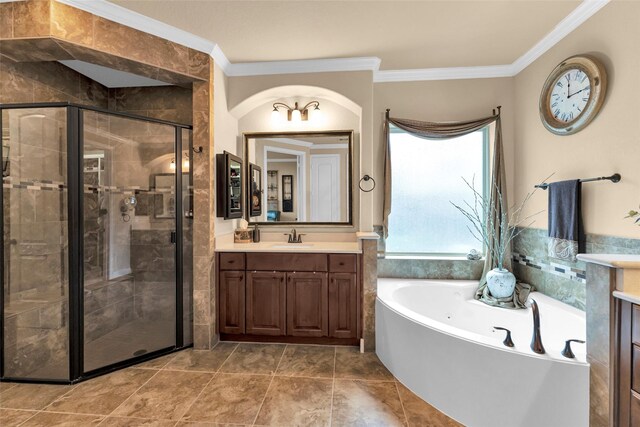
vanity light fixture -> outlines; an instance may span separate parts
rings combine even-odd
[[[190,162],[189,161],[189,156],[185,154],[185,158],[183,161],[183,171],[189,169]],[[175,158],[172,158],[169,166],[170,168],[170,170],[175,171],[176,167]]]
[[[320,112],[319,105],[319,101],[311,101],[303,107],[299,107],[298,102],[295,102],[293,108],[283,103],[279,102],[273,103],[272,118],[275,121],[279,120],[280,116],[280,112],[279,108],[286,109],[287,113],[287,117],[288,121],[292,121],[296,122],[305,121],[309,120],[309,110],[313,107],[314,114]]]

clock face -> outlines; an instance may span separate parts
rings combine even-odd
[[[578,55],[566,59],[553,69],[544,84],[540,95],[539,106],[540,117],[545,128],[556,135],[571,135],[585,128],[594,118],[598,113],[603,104],[607,86],[607,77],[605,68],[597,59],[589,55]]]
[[[569,123],[577,119],[585,110],[591,94],[591,83],[588,75],[583,71],[579,69],[570,69],[560,76],[554,84],[549,99],[549,105],[550,111],[556,120],[563,123]]]

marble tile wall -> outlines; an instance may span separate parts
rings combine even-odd
[[[479,280],[482,274],[484,262],[480,261],[436,259],[418,259],[382,258],[378,260],[378,276],[384,278],[408,278],[431,279],[475,280]]]
[[[377,242],[378,264],[378,277],[385,278],[403,278],[436,279],[473,280],[479,280],[482,274],[483,265],[483,261],[474,261],[455,259],[421,259],[385,258],[385,242],[383,236],[382,226],[374,226],[374,231],[381,237]]]
[[[589,263],[587,268],[586,314],[587,344],[587,360],[590,365],[590,427],[604,427],[613,425],[615,407],[613,403],[614,387],[615,382],[613,376],[615,361],[613,356],[615,339],[615,311],[612,293],[616,286],[616,270],[608,267]]]
[[[208,83],[193,83],[193,147],[203,147],[203,152],[194,156],[193,167],[194,193],[194,215],[193,228],[194,238],[193,247],[194,255],[193,259],[194,279],[193,285],[194,313],[194,347],[201,349],[211,348],[218,342],[216,303],[214,235],[215,217],[212,213],[215,209],[215,186],[213,170],[214,160],[213,137],[213,69],[214,65],[212,59],[200,57],[201,63],[201,71],[208,74]]]
[[[84,76],[57,62],[16,62],[4,56],[0,56],[0,103],[62,102],[72,102],[104,108],[108,107],[108,91],[106,87]]]
[[[176,86],[159,87],[118,88],[109,90],[108,106],[110,110],[128,113],[170,121],[189,125],[193,124],[192,102],[192,90]]]
[[[513,254],[523,255],[532,261],[528,266],[514,261],[513,266],[514,272],[519,280],[535,285],[540,292],[585,311],[587,301],[584,275],[589,280],[588,273],[585,263],[579,261],[574,263],[549,258],[547,254],[547,230],[530,228],[526,228],[513,242]],[[640,254],[640,239],[631,239],[600,235],[586,234],[586,253],[619,253]],[[560,269],[573,270],[579,274],[574,277],[570,277],[554,269],[537,268],[537,267],[556,264]]]
[[[363,331],[362,336],[364,340],[364,350],[370,352],[375,351],[375,301],[377,294],[378,260],[377,257],[377,240],[368,240],[362,240],[363,260],[362,272],[363,278],[363,286],[362,307],[363,313],[362,317],[363,321]]]
[[[27,61],[71,59],[78,59],[187,87],[194,81],[203,81],[208,79],[208,70],[203,66],[205,54],[175,43],[134,29],[55,1],[45,0],[27,0],[27,1],[2,4],[3,28],[0,33],[0,50],[3,54],[16,60]]]

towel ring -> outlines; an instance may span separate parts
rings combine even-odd
[[[361,191],[366,192],[370,192],[374,190],[376,186],[376,181],[372,177],[368,175],[364,175],[359,182],[359,187]],[[362,187],[362,182],[364,181],[366,182],[371,180],[373,182],[373,186],[369,189],[367,190]]]

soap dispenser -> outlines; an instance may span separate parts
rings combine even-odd
[[[256,224],[253,231],[253,242],[255,243],[259,243],[260,241],[260,232],[258,224]]]

